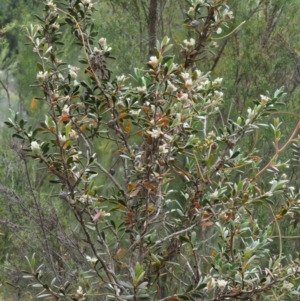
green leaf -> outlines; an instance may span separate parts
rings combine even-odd
[[[202,283],[198,286],[197,287],[196,289],[198,290],[201,290],[207,287],[207,283]]]
[[[43,287],[43,285],[39,283],[35,284],[33,284],[32,287],[38,287],[36,288]]]
[[[44,69],[42,64],[38,62],[37,64],[37,68],[41,71],[44,72]]]
[[[190,298],[188,296],[184,295],[178,295],[179,298],[183,300],[190,300]]]
[[[43,294],[36,297],[37,298],[43,298],[48,297],[53,295],[50,294]]]
[[[189,238],[185,236],[179,236],[180,240],[184,242],[186,242],[190,244],[191,244],[191,242]]]

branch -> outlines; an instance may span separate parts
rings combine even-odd
[[[10,98],[10,94],[8,88],[6,87],[2,81],[1,79],[0,82],[0,83],[6,92],[8,101],[9,108],[11,108]]]
[[[294,138],[294,137],[297,133],[300,128],[300,122],[299,122],[288,140],[280,149],[277,149],[275,154],[271,159],[265,166],[265,167],[260,170],[251,180],[252,182],[256,179],[270,167],[274,161],[275,160],[277,159],[278,155],[286,149],[291,143],[295,141]]]

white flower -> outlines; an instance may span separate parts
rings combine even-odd
[[[213,86],[220,85],[221,84],[223,79],[219,77],[215,79],[212,84]]]
[[[205,86],[210,84],[210,81],[206,79],[203,83],[202,81],[201,84]]]
[[[139,115],[141,111],[141,109],[137,109],[139,110],[130,110],[129,112],[131,116],[135,117],[139,116]]]
[[[225,19],[229,19],[229,20],[234,18],[233,12],[232,11],[228,11],[225,15]]]
[[[216,101],[219,101],[223,99],[223,92],[218,91],[214,91],[214,97]]]
[[[56,10],[56,4],[53,3],[53,0],[49,0],[47,1],[47,5],[48,5],[50,9]]]
[[[124,76],[126,75],[120,75],[122,76],[117,76],[117,82],[120,83],[124,83],[127,78],[127,77]]]
[[[152,56],[151,55],[150,60],[148,63],[154,68],[156,68],[158,65],[158,60],[156,56]]]
[[[180,122],[181,120],[181,113],[176,113],[176,117]]]
[[[76,79],[77,77],[77,73],[79,69],[78,67],[73,67],[75,66],[68,65],[69,71],[69,73],[72,79]]]
[[[76,74],[73,70],[69,70],[70,77],[73,79],[76,79],[77,77],[77,72]]]
[[[63,144],[66,142],[66,136],[61,134],[61,132],[58,136],[59,141]]]
[[[284,172],[281,176],[281,179],[285,180],[287,177],[287,176]]]
[[[82,4],[86,6],[88,6],[91,2],[91,0],[82,0]]]
[[[61,97],[59,100],[63,102],[68,101],[70,100],[70,96],[68,95]]]
[[[70,137],[75,140],[78,139],[79,135],[78,134],[75,130],[72,129],[70,133]]]
[[[147,132],[151,137],[157,139],[155,138],[159,138],[162,134],[163,136],[163,132],[159,129],[152,129],[152,131],[147,131]]]
[[[216,200],[218,197],[218,193],[216,190],[214,193],[210,194],[210,199],[212,200]]]
[[[98,41],[101,46],[107,45],[106,44],[106,38],[103,38],[103,37],[98,40],[100,41]]]
[[[141,87],[137,87],[137,89],[138,93],[143,94],[145,94],[147,91],[147,87],[145,86]]]
[[[41,81],[45,80],[48,76],[48,72],[47,71],[45,72],[39,71],[37,75],[37,80]]]
[[[41,81],[45,79],[44,73],[41,71],[39,71],[37,75],[37,80]]]
[[[182,93],[180,97],[179,96],[179,100],[184,101],[188,101],[189,99],[189,97],[187,93]]]
[[[40,150],[40,146],[38,142],[36,141],[32,141],[31,144],[31,150],[35,152],[41,151]]]
[[[175,92],[177,89],[177,87],[170,82],[168,80],[168,85],[166,91],[170,93]]]
[[[270,98],[264,95],[260,95],[261,99],[261,104],[263,105],[267,103],[270,99]]]
[[[219,47],[218,43],[214,41],[212,44],[212,45],[214,48],[218,48]]]
[[[190,74],[186,72],[182,72],[181,75],[181,76],[185,82],[187,80],[190,78]]]
[[[66,104],[62,110],[62,115],[68,116],[69,114],[70,107],[69,109],[68,104],[67,106]]]
[[[124,102],[122,98],[118,99],[118,101],[116,102],[116,106],[123,107],[125,107]]]
[[[196,86],[196,91],[198,92],[202,90],[203,90],[203,86],[201,84]],[[203,98],[201,97],[200,97],[201,100]],[[199,94],[198,97],[199,98]]]
[[[220,279],[222,280],[217,280],[218,287],[221,289],[224,289],[228,282],[224,280]]]
[[[159,153],[163,154],[167,154],[169,152],[168,148],[166,144],[162,144],[164,145],[160,145],[159,148]]]
[[[187,13],[189,15],[190,15],[194,14],[195,10],[195,8],[194,7],[190,7]]]
[[[192,87],[193,82],[191,78],[187,80],[186,79],[185,86],[189,89],[193,88]]]
[[[125,76],[123,75],[119,76],[117,76],[117,80],[119,81],[123,81],[125,78]]]
[[[91,257],[87,255],[86,256],[86,260],[94,265],[95,264],[97,263],[98,259],[95,257]]]
[[[97,55],[98,54],[102,54],[102,51],[98,48],[95,46],[93,49],[93,54],[91,57],[93,57],[93,55]]]
[[[216,31],[217,34],[221,34],[222,32],[222,28],[219,27]]]
[[[83,290],[81,286],[79,286],[76,292],[77,293],[77,297],[80,298],[84,297],[85,293],[84,295]]]
[[[198,70],[195,70],[196,75],[196,79],[199,80],[201,78],[202,74],[202,72],[201,71],[197,69]]]
[[[63,109],[62,108],[61,121],[65,122],[69,120],[69,110],[70,110],[68,106],[69,105],[65,105]]]
[[[184,40],[184,42],[187,48],[188,47],[193,47],[195,44],[195,39],[191,38],[190,38],[189,42],[188,40]]]
[[[51,24],[51,28],[57,29],[61,28],[60,27],[59,23],[55,22],[56,23]]]

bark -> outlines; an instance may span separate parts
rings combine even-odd
[[[149,14],[148,25],[148,36],[149,40],[148,45],[148,52],[149,56],[153,55],[153,48],[155,47],[157,35],[157,10],[158,0],[150,0]]]

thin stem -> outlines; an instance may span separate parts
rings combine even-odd
[[[281,148],[277,150],[275,154],[271,159],[265,166],[265,167],[260,170],[252,179],[251,181],[253,182],[256,179],[268,169],[277,158],[279,154],[285,150],[291,143],[299,140],[300,139],[294,139],[294,137],[297,133],[300,127],[300,122],[299,122],[288,140]]]

